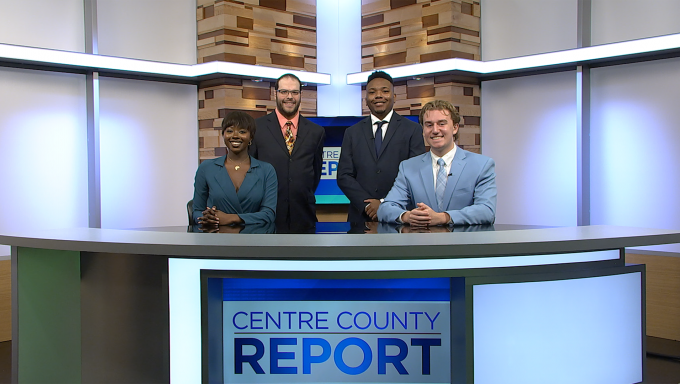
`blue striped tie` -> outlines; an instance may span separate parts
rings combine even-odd
[[[436,183],[436,195],[438,206],[440,212],[444,210],[443,203],[444,196],[444,192],[446,187],[447,177],[447,173],[445,163],[441,157],[437,162],[439,166]]]

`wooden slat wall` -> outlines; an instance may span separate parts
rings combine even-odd
[[[365,71],[399,65],[419,63],[456,57],[480,61],[480,1],[466,0],[362,0],[362,71]]]
[[[270,66],[298,70],[316,71],[316,0],[197,0],[197,42],[198,62],[222,61]],[[274,82],[226,78],[204,82],[199,85],[198,101],[199,105],[199,157],[201,161],[223,155],[226,151],[220,132],[222,119],[230,110],[243,110],[258,118],[275,110]],[[316,87],[303,87],[301,113],[308,116],[316,116]]]
[[[198,62],[223,61],[316,71],[316,0],[244,0],[240,1],[220,0],[197,0],[197,38]]]
[[[626,254],[626,263],[646,264],[646,313],[647,335],[651,336],[680,341],[680,257],[633,254]]]
[[[226,148],[221,135],[221,125],[223,119],[230,110],[241,110],[247,112],[256,118],[271,112],[276,108],[274,82],[264,81],[260,82],[238,79],[220,79],[213,81],[206,81],[199,85],[199,108],[198,112],[199,126],[199,157],[201,161],[221,156],[226,154]],[[302,99],[300,110],[303,115],[310,116],[316,116],[316,86],[302,86]]]
[[[197,14],[198,30],[197,46],[199,62],[218,60],[316,71],[316,8],[314,0],[258,0],[232,1],[198,0]],[[479,60],[479,44],[480,7],[478,1],[468,0],[362,0],[362,70],[382,69],[392,66],[457,57]],[[223,155],[225,150],[219,132],[222,118],[230,110],[244,110],[257,117],[273,111],[275,104],[273,83],[236,79],[221,79],[203,82],[199,88],[199,151],[201,160]],[[395,110],[402,115],[419,114],[422,105],[431,100],[444,99],[453,103],[463,117],[458,144],[463,148],[477,153],[481,152],[480,141],[481,115],[479,83],[476,79],[447,76],[436,76],[398,82],[395,86]],[[304,87],[301,112],[309,116],[316,115],[316,87]],[[367,116],[369,112],[362,100],[363,114]]]
[[[395,101],[394,110],[401,115],[419,115],[423,105],[430,101],[437,99],[443,99],[451,102],[458,110],[462,118],[460,126],[458,145],[463,148],[473,152],[480,153],[481,148],[480,143],[481,125],[480,87],[477,80],[473,78],[455,77],[449,75],[445,76],[428,77],[416,80],[399,81],[395,82]],[[369,112],[365,102],[365,98],[362,98],[363,114],[368,116]]]
[[[362,71],[387,68],[400,65],[411,64],[457,57],[475,60],[480,60],[480,5],[478,1],[468,0],[362,0]],[[429,101],[436,99],[444,99],[456,106],[463,118],[460,130],[458,145],[467,150],[480,153],[481,114],[479,82],[473,78],[446,76],[432,76],[395,83],[395,111],[403,115],[418,115],[422,106]],[[364,100],[362,101],[364,116],[369,113]]]

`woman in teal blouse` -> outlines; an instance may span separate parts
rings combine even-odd
[[[254,118],[244,112],[232,111],[224,119],[222,125],[222,135],[228,151],[227,155],[215,159],[203,161],[196,172],[194,188],[193,209],[193,219],[198,225],[228,225],[262,223],[271,223],[275,221],[278,181],[273,165],[248,156],[248,149],[256,130]]]

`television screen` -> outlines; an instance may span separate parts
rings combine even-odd
[[[326,135],[324,146],[322,173],[321,179],[315,195],[317,204],[347,204],[350,202],[337,185],[337,174],[342,142],[345,130],[367,116],[340,116],[338,117],[308,117],[308,119],[324,127]],[[418,122],[418,116],[412,116],[408,115],[403,116],[413,121]]]
[[[211,271],[204,275],[204,338],[209,344],[203,359],[208,369],[208,382],[239,383],[451,383],[451,326],[463,323],[460,312],[455,321],[451,321],[452,280],[448,278],[374,279],[324,279],[240,278],[233,274]]]

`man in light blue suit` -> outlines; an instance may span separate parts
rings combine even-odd
[[[421,109],[420,118],[425,141],[430,147],[430,152],[401,162],[398,175],[392,188],[378,210],[378,219],[383,222],[408,224],[412,226],[461,225],[494,224],[497,191],[495,181],[495,163],[491,158],[464,150],[456,146],[460,117],[454,106],[444,100],[436,100],[428,103]]]

